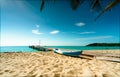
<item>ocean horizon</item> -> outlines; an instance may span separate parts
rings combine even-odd
[[[56,48],[66,50],[111,50],[120,49],[120,47],[118,46],[44,46],[42,47],[51,48]],[[30,48],[28,47],[30,46],[0,46],[0,52],[37,52],[37,50]]]

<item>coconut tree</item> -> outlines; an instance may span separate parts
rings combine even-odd
[[[102,6],[101,7],[101,2],[106,0],[68,0],[66,1],[70,2],[71,7],[74,11],[75,10],[77,9],[79,5],[84,4],[84,1],[90,2],[91,4],[90,12],[91,11],[96,10],[100,10]],[[96,20],[103,14],[107,11],[111,9],[119,3],[120,3],[120,0],[110,0],[110,4],[109,2],[103,10],[101,10],[101,11],[97,17],[94,19]],[[41,13],[43,9],[46,1],[50,1],[48,0],[42,0],[40,8]],[[52,0],[54,2],[58,0]]]

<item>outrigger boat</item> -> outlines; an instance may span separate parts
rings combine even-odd
[[[89,54],[81,53],[84,51],[80,50],[82,51],[70,51],[57,49],[53,49],[54,52],[57,53],[68,56],[79,57],[89,59],[94,59],[95,58],[101,60],[105,60],[109,61],[116,62],[120,63],[120,61],[119,56],[114,55],[114,58],[113,55],[111,57],[109,56],[108,55],[99,57],[99,56],[93,54]],[[108,57],[107,58],[107,56],[108,56]]]
[[[69,56],[76,56],[76,57],[81,55],[82,53],[82,51],[70,51],[57,49],[54,49],[54,52],[57,53]]]

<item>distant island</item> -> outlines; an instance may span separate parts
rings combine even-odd
[[[87,46],[120,46],[120,43],[94,43],[86,45]]]

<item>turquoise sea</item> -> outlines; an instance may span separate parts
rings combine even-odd
[[[0,52],[35,52],[37,50],[32,49],[27,46],[1,46],[0,48]]]
[[[109,50],[114,49],[112,50],[116,49],[120,49],[120,47],[118,46],[98,46],[100,47],[96,46],[97,47],[93,46],[44,46],[47,48],[57,48],[67,50]],[[32,49],[27,46],[1,46],[0,48],[0,52],[36,52],[37,50]]]
[[[75,50],[107,50],[116,49],[120,49],[120,47],[118,46],[48,46],[51,48],[58,48],[62,49]]]

